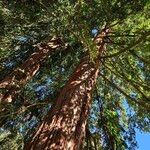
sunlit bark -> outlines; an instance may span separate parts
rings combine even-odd
[[[46,44],[41,44],[38,48],[37,46],[37,51],[32,54],[20,67],[16,69],[9,75],[4,79],[1,81],[0,82],[0,88],[4,88],[6,91],[6,92],[0,95],[0,101],[3,102],[12,102],[14,97],[20,92],[20,88],[28,82],[38,71],[40,67],[41,63],[42,62],[56,49],[61,46],[61,41],[62,40],[53,38]]]
[[[91,103],[91,94],[93,87],[95,84],[95,78],[96,80],[98,74],[98,70],[95,66],[94,63],[90,62],[89,59],[84,59],[76,69],[76,70],[73,74],[70,79],[61,92],[55,104],[52,109],[47,116],[30,143],[30,144],[27,145],[26,149],[51,149],[57,149],[55,150],[64,149],[78,149],[79,145],[80,145],[85,134],[85,128],[88,114],[90,105]]]
[[[33,136],[30,142],[26,144],[24,149],[27,150],[78,150],[85,136],[86,126],[88,116],[92,98],[92,92],[94,88],[98,74],[100,63],[99,59],[96,59],[95,62],[91,62],[89,57],[84,57],[81,61],[60,93],[52,108],[49,112],[45,118],[43,122],[39,127],[37,131]],[[97,48],[101,54],[104,48],[104,42],[103,38],[106,34],[106,29],[93,40],[97,44]]]

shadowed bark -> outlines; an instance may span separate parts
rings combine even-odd
[[[12,102],[14,97],[20,92],[21,87],[27,83],[38,71],[40,67],[41,63],[42,62],[55,50],[62,45],[62,43],[60,39],[57,39],[53,38],[46,44],[41,44],[38,48],[37,46],[37,51],[32,54],[20,67],[16,69],[9,75],[1,81],[0,82],[0,88],[2,88],[6,89],[6,92],[0,95],[0,101],[3,102]]]
[[[98,74],[100,62],[100,60],[96,58],[95,62],[91,62],[89,57],[84,57],[81,61],[60,93],[52,108],[49,112],[45,118],[43,122],[39,127],[35,134],[33,136],[30,142],[25,145],[24,150],[78,150],[85,136],[86,126],[88,116],[92,98],[92,92],[94,88]],[[97,48],[101,54],[104,49],[104,38],[103,38],[106,34],[106,29],[93,40],[97,44]]]

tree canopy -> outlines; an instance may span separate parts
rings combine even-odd
[[[0,123],[1,127],[0,132],[0,146],[2,150],[7,150],[23,149],[24,144],[31,139],[32,134],[36,131],[37,127],[41,123],[57,97],[78,64],[83,57],[89,56],[92,63],[98,57],[101,62],[99,66],[99,74],[92,96],[92,103],[88,120],[85,139],[82,144],[82,149],[94,149],[103,150],[136,149],[137,144],[136,139],[136,129],[145,132],[150,132],[150,72],[150,49],[150,13],[150,4],[149,0],[60,0],[7,0],[0,0],[0,81],[2,81],[18,68],[40,47],[44,46],[55,38],[61,39],[61,46],[40,61],[41,65],[39,69],[34,76],[23,85],[19,86],[19,92],[12,103],[5,103],[1,102],[0,107]],[[106,26],[110,31],[104,40],[105,44],[105,51],[99,57],[97,51],[96,44],[93,42],[96,37]],[[9,90],[7,88],[0,88],[1,95]]]

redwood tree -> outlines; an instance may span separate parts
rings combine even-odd
[[[18,43],[12,42],[16,39],[24,39],[24,37],[29,37],[33,39],[33,43],[38,43],[51,37],[61,37],[65,40],[62,42],[70,45],[70,51],[64,55],[60,52],[54,51],[53,57],[42,60],[42,64],[37,74],[30,80],[25,77],[23,71],[19,76],[24,77],[16,83],[23,89],[13,89],[20,91],[19,96],[14,99],[14,102],[7,105],[0,104],[4,111],[0,115],[2,127],[0,139],[0,147],[6,150],[23,149],[90,149],[117,150],[136,149],[136,129],[146,132],[150,131],[150,123],[149,82],[149,39],[150,35],[149,20],[150,3],[146,0],[129,1],[121,0],[92,0],[82,0],[78,1],[64,0],[51,1],[43,0],[31,1],[27,0],[21,1],[0,1],[0,20],[3,30],[0,29],[1,37],[0,53],[1,61],[0,67],[7,70],[6,63],[2,61],[14,55],[16,50],[19,54],[18,47]],[[35,64],[37,70],[39,62],[37,60]],[[29,73],[33,74],[34,69],[29,67],[31,71]],[[46,57],[43,52],[40,58]],[[14,68],[18,72],[17,68],[18,64]],[[13,72],[7,75],[12,76]],[[2,69],[0,74],[4,74]],[[2,94],[5,91],[1,90]],[[109,28],[109,35],[107,33]]]
[[[61,91],[57,99],[52,107],[53,107],[47,115],[40,127],[33,137],[30,143],[25,146],[25,149],[62,149],[70,149],[74,150],[79,149],[83,139],[85,137],[86,127],[89,111],[91,104],[92,96],[92,92],[94,88],[98,74],[100,61],[98,56],[101,56],[104,50],[104,46],[105,44],[104,40],[108,33],[109,29],[105,28],[95,37],[94,41],[97,46],[98,55],[92,63],[89,56],[85,57],[80,63],[77,67],[74,72],[71,76],[69,80]]]

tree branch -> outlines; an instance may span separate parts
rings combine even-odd
[[[150,31],[148,32],[143,33],[141,37],[136,41],[131,44],[126,48],[125,48],[120,51],[110,55],[102,56],[99,58],[108,58],[115,57],[125,52],[130,50],[130,49],[134,47],[138,44],[144,41],[147,37],[148,36],[150,35]]]
[[[147,104],[139,99],[138,100],[133,98],[127,94],[125,93],[127,92],[125,92],[114,83],[112,82],[102,74],[100,72],[100,74],[103,78],[103,79],[109,83],[114,87],[127,98],[129,99],[127,100],[131,100],[130,101],[135,103],[138,104],[138,105],[144,107],[142,108],[147,108],[148,111],[150,108],[150,103],[146,103],[148,104],[146,105]]]

